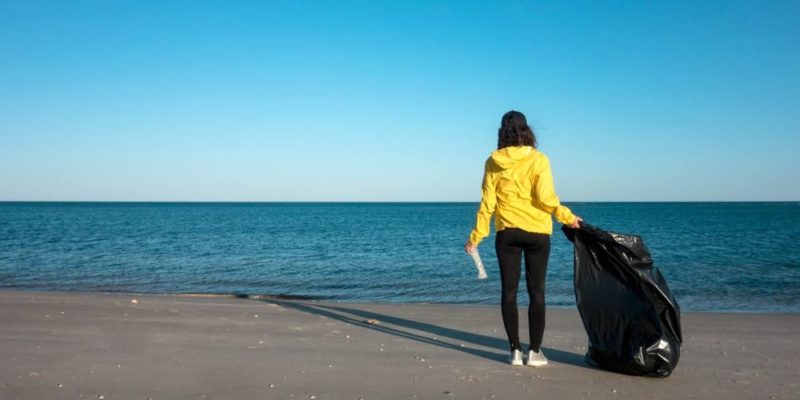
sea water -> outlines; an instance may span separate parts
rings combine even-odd
[[[500,291],[493,235],[484,240],[479,248],[490,279],[476,280],[474,263],[462,248],[475,221],[476,203],[90,203],[4,202],[0,204],[0,289],[156,293],[226,293],[293,296],[338,301],[354,301],[498,304]],[[585,221],[607,230],[641,235],[684,311],[800,312],[800,202],[774,203],[567,203]],[[555,225],[547,279],[546,302],[551,306],[574,306],[572,247]],[[524,283],[520,285],[520,304],[526,304]]]

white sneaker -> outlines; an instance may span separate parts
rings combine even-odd
[[[533,350],[529,350],[528,357],[526,364],[528,366],[536,367],[543,366],[548,364],[548,361],[541,350],[538,352],[534,352]]]
[[[523,361],[522,354],[520,350],[514,349],[516,350],[512,350],[510,360],[510,364],[516,366],[521,366],[523,365]]]

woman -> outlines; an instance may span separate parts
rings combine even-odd
[[[478,212],[476,225],[464,247],[467,252],[475,250],[481,240],[488,236],[491,217],[495,213],[496,247],[502,285],[501,307],[503,320],[511,350],[511,365],[522,365],[522,355],[518,329],[517,292],[521,271],[521,258],[524,253],[526,282],[530,301],[528,312],[529,322],[530,346],[526,363],[529,367],[547,365],[547,360],[540,348],[545,324],[544,288],[552,230],[552,215],[561,223],[577,228],[582,220],[561,204],[555,192],[548,158],[536,149],[537,141],[523,114],[516,111],[510,111],[503,116],[498,134],[498,148],[486,162],[482,186],[482,198]]]

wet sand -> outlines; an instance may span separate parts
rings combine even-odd
[[[669,379],[631,377],[592,368],[582,361],[587,339],[576,310],[549,310],[543,348],[551,363],[543,368],[513,367],[506,363],[507,347],[498,308],[479,306],[359,304],[204,296],[170,296],[0,291],[0,399],[447,399],[621,399],[626,398],[649,399],[800,399],[800,314],[683,314],[684,343],[680,365]],[[527,325],[521,312],[521,327]]]

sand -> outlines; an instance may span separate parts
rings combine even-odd
[[[684,344],[681,362],[671,377],[663,379],[633,377],[591,368],[582,361],[587,339],[575,309],[549,310],[543,348],[551,363],[543,368],[513,367],[506,363],[507,347],[498,308],[483,306],[352,304],[273,299],[0,291],[0,399],[501,399],[763,399],[800,399],[800,370],[798,342],[800,314],[707,314],[687,313],[683,314]]]

